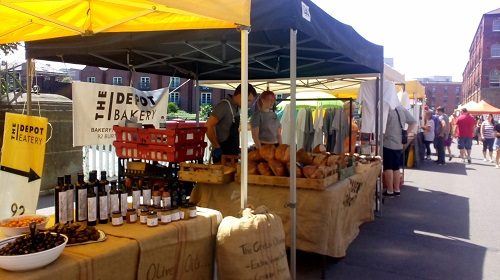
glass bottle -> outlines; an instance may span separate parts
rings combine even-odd
[[[71,182],[71,175],[65,175],[64,178],[64,183],[66,191],[67,201],[67,222],[72,223],[75,221],[74,214],[74,204],[75,196],[74,187]]]
[[[157,184],[153,185],[152,196],[152,201],[154,206],[161,206],[161,195],[159,190],[159,186],[160,185]]]
[[[136,183],[134,182],[132,186],[132,208],[139,209],[140,203],[141,190],[137,187]]]
[[[108,210],[108,214],[110,218],[112,213],[109,209],[111,204],[110,199],[110,189],[111,187],[109,181],[107,180],[107,176],[106,171],[102,171],[101,170],[100,175],[99,185],[103,187],[107,197]]]
[[[149,182],[147,177],[144,177],[143,188],[142,190],[143,202],[142,204],[149,205],[151,205],[151,187],[149,186]]]
[[[79,173],[77,174],[76,195],[76,201],[75,199],[76,205],[76,218],[77,222],[82,222],[87,220],[87,186],[84,182],[84,175],[83,173]]]
[[[94,188],[93,190],[96,195],[97,195],[98,191],[98,186],[96,185],[97,179],[97,170],[93,170],[89,172],[89,185],[90,185]]]
[[[120,211],[120,200],[118,188],[117,183],[116,181],[111,181],[111,188],[109,193],[110,197],[110,212],[112,213],[118,211]]]
[[[87,225],[90,226],[95,226],[97,222],[97,196],[95,192],[94,191],[94,187],[92,184],[88,184],[87,193]]]
[[[118,190],[120,203],[120,210],[123,218],[126,218],[126,215],[128,207],[128,193],[125,188],[125,184],[121,183]]]
[[[57,185],[55,189],[55,223],[65,224],[67,221],[67,195],[66,190],[64,184],[64,177],[57,177]]]
[[[102,224],[107,224],[109,219],[108,206],[108,201],[107,194],[106,194],[104,186],[100,185],[98,191],[98,213],[99,223]]]

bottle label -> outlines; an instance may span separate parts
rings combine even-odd
[[[141,194],[140,190],[136,190],[138,191],[133,191],[132,194],[132,202],[133,208],[138,209],[140,205],[140,194]]]
[[[160,206],[161,202],[161,197],[159,196],[153,196],[153,205],[156,206]]]
[[[107,196],[100,196],[99,199],[99,219],[102,220],[107,220],[109,216],[108,215],[108,211]]]
[[[143,191],[143,204],[150,205],[151,205],[151,191],[150,189],[146,189],[144,190]]]
[[[110,209],[110,213],[117,211],[120,211],[120,207],[119,198],[118,194],[113,194],[111,195],[110,196],[110,205],[111,205]]]
[[[59,192],[58,196],[59,210],[59,223],[64,224],[68,222],[67,217],[67,195],[66,191],[62,192]]]
[[[163,202],[163,207],[165,207],[170,208],[171,206],[171,197],[164,197],[162,198]]]
[[[87,189],[77,190],[78,198],[78,218],[77,216],[78,221],[83,221],[87,220]]]
[[[74,189],[69,189],[71,190],[67,190],[67,216],[68,214],[67,219],[69,221],[74,221]]]
[[[128,208],[128,204],[127,197],[128,199],[127,193],[122,193],[121,195],[120,204],[121,204],[120,208],[122,216],[126,216],[127,208]]]
[[[88,220],[89,222],[93,222],[96,221],[97,217],[97,213],[96,204],[97,198],[95,197],[90,197],[87,199],[88,207]]]

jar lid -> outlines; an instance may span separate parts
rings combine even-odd
[[[120,214],[121,216],[121,211],[113,211],[112,214],[115,215]]]
[[[128,207],[127,212],[134,212],[137,210],[134,208],[129,208]],[[115,210],[115,212],[116,212],[116,211]]]

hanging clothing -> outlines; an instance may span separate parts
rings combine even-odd
[[[323,130],[324,136],[326,140],[326,146],[327,152],[329,152],[333,153],[335,144],[335,140],[336,134],[335,136],[336,131],[332,129],[334,114],[334,109],[329,108],[325,111],[323,123]]]
[[[296,128],[297,146],[297,150],[304,147],[304,139],[306,123],[306,109],[302,108],[303,109],[300,109],[297,115]]]
[[[371,80],[361,83],[358,96],[358,102],[362,104],[362,108],[361,133],[375,133],[376,111],[377,106],[376,101],[376,90],[377,80]],[[396,93],[395,83],[383,80],[383,110],[382,114],[383,118],[381,132],[384,134],[389,110],[394,110],[400,103]]]
[[[314,136],[314,131],[315,133],[314,127],[312,110],[310,109],[306,109],[305,127],[304,130],[304,138],[303,149],[308,152],[312,152]]]
[[[286,105],[284,111],[283,109],[283,113],[280,123],[281,121],[282,133],[282,143],[285,144],[290,144],[290,137],[291,133],[290,126],[290,121],[295,119],[295,116],[291,116],[290,111],[290,106]]]
[[[314,130],[314,135],[312,145],[313,148],[320,144],[326,144],[324,143],[323,130],[323,125],[325,110],[321,109],[323,108],[319,108],[313,112],[314,120],[314,126],[313,124]]]

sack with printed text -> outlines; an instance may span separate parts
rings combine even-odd
[[[265,206],[261,206],[253,210],[249,208],[244,209],[241,218],[230,217],[225,217],[219,226],[217,236],[216,251],[216,255],[218,274],[218,278],[222,280],[227,279],[239,279],[243,280],[258,279],[291,279],[287,260],[287,256],[285,248],[285,235],[282,222],[279,216],[269,212]]]

